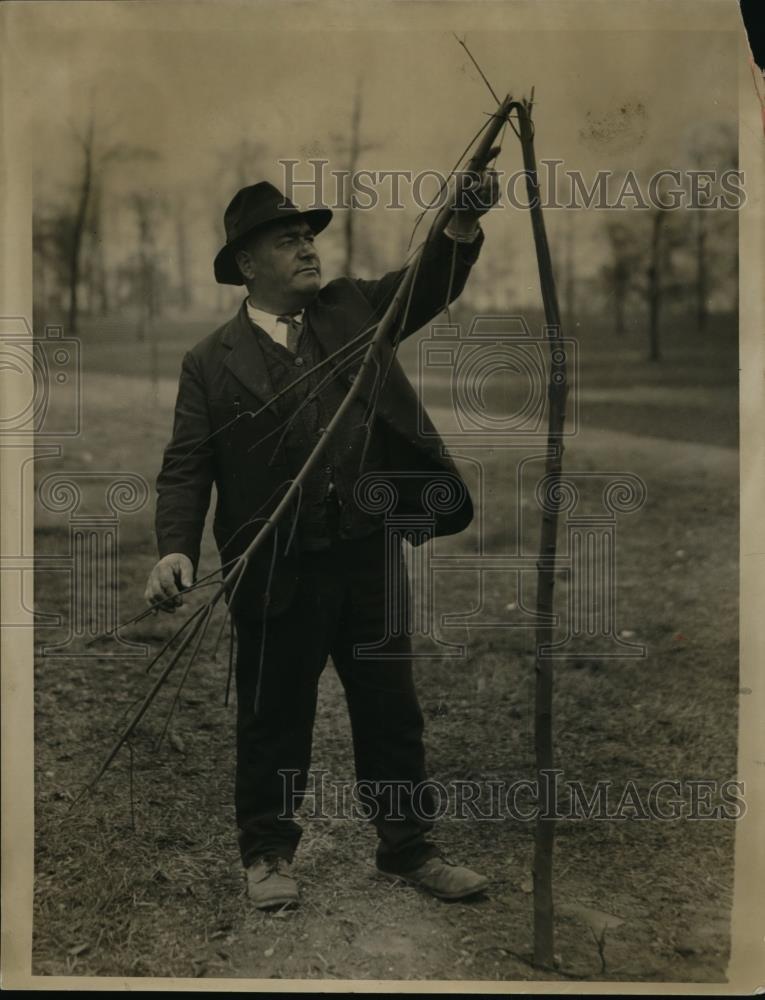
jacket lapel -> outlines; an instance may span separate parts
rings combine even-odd
[[[244,300],[239,311],[229,324],[222,338],[222,343],[230,349],[224,363],[231,372],[242,384],[250,392],[263,402],[270,400],[275,394],[264,355],[246,312],[246,300]]]
[[[347,345],[348,341],[347,332],[344,328],[343,311],[335,307],[317,303],[308,307],[306,316],[311,329],[328,357]],[[352,348],[342,352],[337,360],[332,362],[333,367],[342,367],[343,371],[341,376],[346,384],[350,384],[353,376],[360,366],[364,356],[364,350],[356,350],[356,354]],[[389,342],[385,341],[379,346],[379,356],[382,368],[387,368],[391,354]],[[361,394],[368,400],[368,389]],[[371,325],[374,320],[370,317],[367,321],[367,325]],[[364,346],[372,336],[371,331]]]
[[[222,337],[222,342],[229,350],[224,364],[243,386],[264,404],[276,395],[268,371],[268,367],[258,338],[254,333],[246,308],[244,299],[237,315],[230,321]],[[317,304],[307,307],[305,314],[305,319],[327,355],[333,354],[347,343],[342,321],[342,310],[336,310],[334,306],[321,305]],[[349,361],[351,352],[344,352],[333,366],[343,366],[342,379],[349,386],[364,357],[361,350],[347,366],[342,363]],[[387,385],[378,401],[378,413],[396,426],[399,422],[394,412],[390,412],[389,389]],[[367,403],[370,398],[370,389],[374,381],[370,372],[364,380],[360,394]],[[390,358],[390,348],[387,342],[381,348],[381,368],[386,369]],[[397,381],[396,365],[390,375]]]
[[[341,323],[334,321],[334,314],[338,312],[334,307],[314,302],[307,307],[304,314],[304,320],[318,340],[327,356],[335,353],[346,343]],[[340,358],[341,362],[345,355]]]

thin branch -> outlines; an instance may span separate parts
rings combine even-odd
[[[412,280],[407,300],[400,320],[397,326],[387,366],[381,378],[379,378],[379,371],[375,373],[375,392],[371,408],[365,415],[365,420],[367,424],[367,432],[359,466],[359,476],[363,472],[374,426],[380,396],[388,378],[397,353],[401,333],[407,324],[422,257],[419,255],[414,263]],[[447,293],[447,302],[450,292],[450,288]]]
[[[259,521],[265,524],[268,522],[268,517],[255,515],[249,518],[241,524],[227,540],[225,546],[227,549],[238,534],[247,527]],[[268,501],[261,505],[261,510],[274,497],[277,492],[293,481],[287,480],[279,485],[279,486],[271,495]],[[235,563],[241,557],[239,556],[232,560]]]
[[[198,630],[196,641],[188,660],[186,667],[182,675],[166,718],[164,726],[155,747],[155,751],[158,751],[165,736],[179,699],[182,690],[188,677],[191,667],[195,660],[205,635],[215,606],[208,606],[205,611],[201,626]]]
[[[183,632],[194,619],[191,615],[180,627],[175,630],[157,654],[152,658],[147,667],[145,673],[148,675],[152,670],[156,663],[160,661],[163,655],[173,643]]]
[[[457,241],[455,240],[453,244],[450,266],[450,271],[446,297],[444,308],[447,317],[447,321],[451,326],[451,321],[450,304],[456,268],[457,248]]]
[[[364,420],[359,426],[365,429],[365,436],[359,463],[359,476],[363,473],[374,427],[379,400],[384,384],[384,378],[381,378],[381,370],[378,362],[375,358],[376,368],[373,384],[370,393],[370,400],[364,415]]]
[[[432,201],[418,215],[412,231],[407,249],[410,250],[417,230],[421,221],[429,210],[434,207],[437,201],[440,197],[449,180],[454,174],[466,155],[484,131],[489,127],[491,120],[497,116],[495,112],[490,114],[487,113],[487,120],[469,141],[455,162],[439,189],[438,193]]]
[[[492,87],[480,66],[468,48],[464,40],[462,40],[453,32],[455,38],[460,45],[465,51],[486,85],[495,101],[499,104],[500,100],[496,93]]]
[[[136,832],[135,810],[134,787],[134,749],[129,739],[127,743],[129,754],[128,771],[129,769],[129,801],[130,807],[131,829]]]
[[[85,645],[89,646],[100,640],[116,633],[120,630],[154,615],[166,605],[170,605],[176,597],[167,597],[146,608],[131,618],[108,629],[86,640]],[[183,588],[182,594],[187,595],[207,585],[211,578],[217,575],[236,562],[236,557],[196,581],[188,587]]]
[[[300,484],[298,488],[295,514],[284,552],[285,557],[289,552],[290,548],[296,535],[297,529],[303,497],[302,484]]]
[[[103,775],[116,756],[119,751],[135,730],[138,724],[153,701],[161,687],[170,675],[185,650],[198,631],[202,621],[201,616],[205,613],[206,607],[196,610],[189,621],[196,619],[194,627],[188,634],[165,668],[160,674],[139,708],[115,743],[110,749],[95,776],[84,787],[71,804],[70,809],[88,792],[92,790]]]
[[[228,614],[224,612],[221,619],[221,623],[216,638],[213,649],[213,659],[217,661],[219,648],[228,618]]]
[[[267,629],[267,608],[270,602],[271,588],[275,566],[278,547],[278,525],[274,530],[271,560],[264,598],[264,615],[262,620],[260,650],[254,705],[254,715],[258,715],[260,706],[261,690],[265,659],[265,648]]]
[[[272,437],[281,431],[270,462],[272,463],[278,455],[286,437],[294,423],[305,408],[318,399],[323,388],[338,378],[349,368],[354,364],[360,351],[358,348],[354,356],[344,361],[341,366],[335,367],[315,386],[308,393],[287,419],[265,434],[249,447],[248,452],[252,452]],[[361,344],[362,349],[366,346]]]
[[[326,357],[296,378],[267,401],[258,410],[246,410],[239,413],[211,434],[197,442],[193,447],[186,452],[184,458],[192,455],[201,447],[208,443],[219,434],[229,429],[244,417],[256,418],[293,390],[296,386],[312,376],[319,369],[329,365],[352,347],[354,356],[359,354],[366,347],[366,342],[360,342],[362,338],[375,329],[376,323],[364,329],[331,354]]]
[[[224,702],[224,706],[228,707],[234,663],[235,629],[233,615],[230,611],[227,611],[230,626],[229,639],[229,646],[228,667],[227,678]]]

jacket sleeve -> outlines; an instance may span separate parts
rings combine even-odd
[[[190,351],[183,358],[176,402],[172,437],[164,452],[162,467],[156,481],[157,494],[155,524],[159,557],[176,552],[183,553],[191,559],[196,573],[205,519],[210,501],[211,489],[214,478],[213,446],[209,438],[211,427],[205,389],[196,360]]]
[[[471,243],[456,241],[441,233],[425,246],[415,280],[406,322],[402,328],[401,339],[404,339],[423,327],[442,311],[448,303],[455,301],[463,290],[472,266],[477,259],[484,239],[483,230]],[[355,284],[370,303],[380,318],[384,314],[407,268],[387,273],[378,280],[353,279]]]

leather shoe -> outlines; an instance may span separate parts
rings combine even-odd
[[[433,857],[414,870],[403,873],[380,872],[387,877],[403,881],[423,889],[438,898],[449,900],[465,898],[484,891],[488,886],[488,879],[466,867],[458,865],[441,857]]]
[[[264,856],[257,858],[246,870],[248,896],[258,909],[265,909],[280,906],[297,904],[299,899],[298,885],[292,874],[291,864],[285,858]]]

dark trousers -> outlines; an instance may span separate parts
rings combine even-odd
[[[238,704],[237,733],[236,810],[240,851],[245,868],[263,853],[292,859],[302,832],[294,817],[306,792],[319,678],[330,654],[343,686],[351,721],[356,778],[371,808],[370,817],[378,832],[377,865],[385,871],[407,871],[438,853],[425,837],[431,827],[432,805],[427,786],[416,787],[426,780],[422,716],[413,682],[410,639],[401,633],[388,640],[383,654],[371,659],[354,656],[354,646],[379,641],[386,635],[387,573],[391,572],[390,560],[397,562],[399,580],[404,581],[397,598],[399,612],[408,613],[407,579],[400,546],[386,555],[385,533],[378,531],[364,539],[338,542],[325,551],[300,553],[300,577],[294,601],[286,611],[263,623],[237,616],[238,649],[236,668]],[[262,647],[263,651],[258,711],[254,711]],[[387,658],[394,651],[402,658]]]

